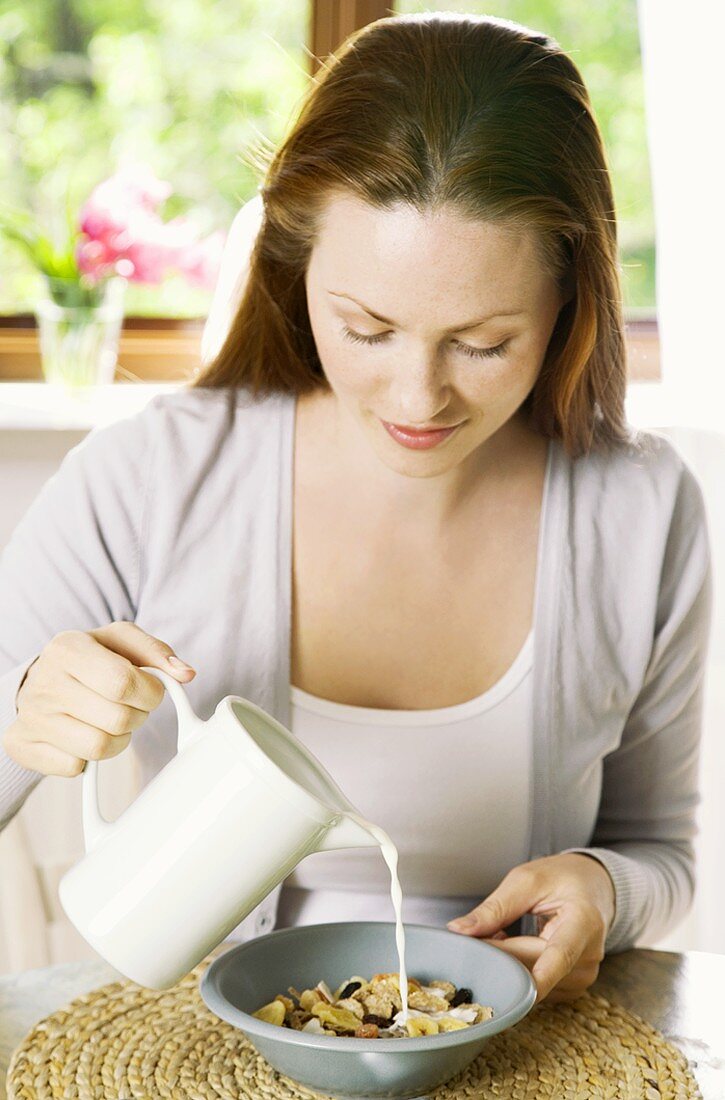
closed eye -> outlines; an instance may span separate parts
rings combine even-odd
[[[462,353],[473,358],[485,358],[503,355],[509,341],[507,340],[492,348],[474,348],[459,341],[453,341]],[[383,333],[371,336],[358,333],[352,330],[347,326],[343,326],[343,336],[350,342],[367,345],[378,345],[388,339],[389,333]]]

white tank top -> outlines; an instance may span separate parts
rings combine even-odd
[[[363,816],[386,830],[398,849],[405,921],[441,926],[485,899],[512,867],[528,859],[531,785],[533,629],[511,667],[497,683],[478,697],[453,706],[427,710],[381,709],[339,704],[291,686],[291,732],[312,751]],[[315,853],[303,859],[285,881],[280,898],[276,928],[341,920],[393,920],[389,871],[377,846]]]

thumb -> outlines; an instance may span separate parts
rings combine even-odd
[[[468,914],[453,921],[448,922],[447,927],[453,931],[470,933],[480,936],[492,936],[509,925],[530,909],[532,898],[523,879],[509,874],[494,891]]]
[[[161,639],[149,634],[133,622],[120,621],[111,623],[105,626],[87,632],[104,646],[124,657],[136,666],[148,666],[161,669],[170,673],[177,679],[186,682],[196,674],[195,670],[176,655],[172,647]]]

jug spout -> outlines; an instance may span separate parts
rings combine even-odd
[[[329,827],[318,843],[318,850],[336,850],[351,847],[378,846],[377,839],[348,815],[344,814],[338,821]]]

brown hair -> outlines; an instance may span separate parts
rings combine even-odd
[[[276,152],[255,151],[257,162],[267,167],[262,191],[264,214],[251,256],[245,290],[225,342],[213,360],[197,372],[192,386],[245,386],[255,393],[303,393],[328,386],[315,346],[306,304],[305,275],[325,197],[341,188],[380,208],[406,201],[422,212],[446,202],[472,218],[534,229],[540,257],[568,299],[560,312],[537,380],[525,403],[533,427],[545,436],[560,438],[571,457],[630,438],[624,416],[626,364],[613,194],[602,140],[580,72],[554,39],[498,17],[439,13],[385,17],[355,32],[327,60],[304,97],[295,124]]]

